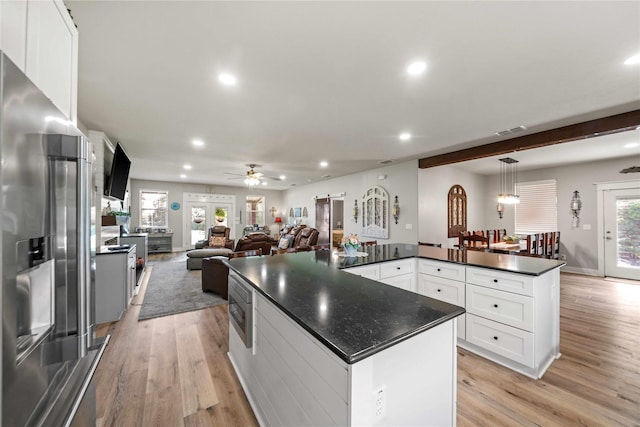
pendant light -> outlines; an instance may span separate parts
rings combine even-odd
[[[519,197],[516,193],[517,175],[517,167],[518,161],[512,158],[503,158],[498,160],[502,163],[500,163],[500,192],[498,195],[498,204],[515,204],[519,203]]]

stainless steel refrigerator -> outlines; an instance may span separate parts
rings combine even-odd
[[[49,100],[4,54],[0,52],[0,185],[2,189],[0,212],[2,216],[1,251],[2,301],[2,361],[1,418],[2,426],[48,426],[87,425],[95,422],[95,390],[92,377],[107,340],[94,341],[93,308],[93,277],[95,269],[95,243],[91,237],[96,225],[91,223],[91,160],[86,139]]]

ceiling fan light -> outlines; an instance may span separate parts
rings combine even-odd
[[[257,177],[249,176],[251,177],[247,177],[244,181],[245,184],[252,187],[260,184],[261,183],[260,179],[256,178]]]

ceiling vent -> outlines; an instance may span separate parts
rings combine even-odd
[[[384,165],[388,164],[393,163],[393,160],[385,160],[377,162],[380,164],[386,164]]]
[[[521,125],[521,126],[516,127],[496,132],[495,133],[496,135],[501,136],[506,136],[515,133],[522,132],[526,130],[527,130],[526,126]]]

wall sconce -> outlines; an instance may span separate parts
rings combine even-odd
[[[579,215],[582,207],[582,203],[580,199],[579,193],[577,190],[573,192],[573,197],[572,197],[570,205],[573,216],[572,221],[572,226],[574,227],[578,227],[579,223]]]
[[[274,207],[272,207],[269,211],[271,214],[272,218],[276,216],[275,215],[277,211],[278,210]]]
[[[395,224],[398,224],[398,221],[400,213],[400,209],[399,204],[398,197],[396,194],[394,201],[394,203],[392,209],[392,214],[395,221]]]
[[[352,211],[352,215],[355,222],[357,223],[358,217],[358,203],[356,199],[354,202],[354,206]]]
[[[504,218],[503,217],[504,209],[504,205],[502,203],[498,203],[497,206],[497,212],[499,216],[500,219]]]

